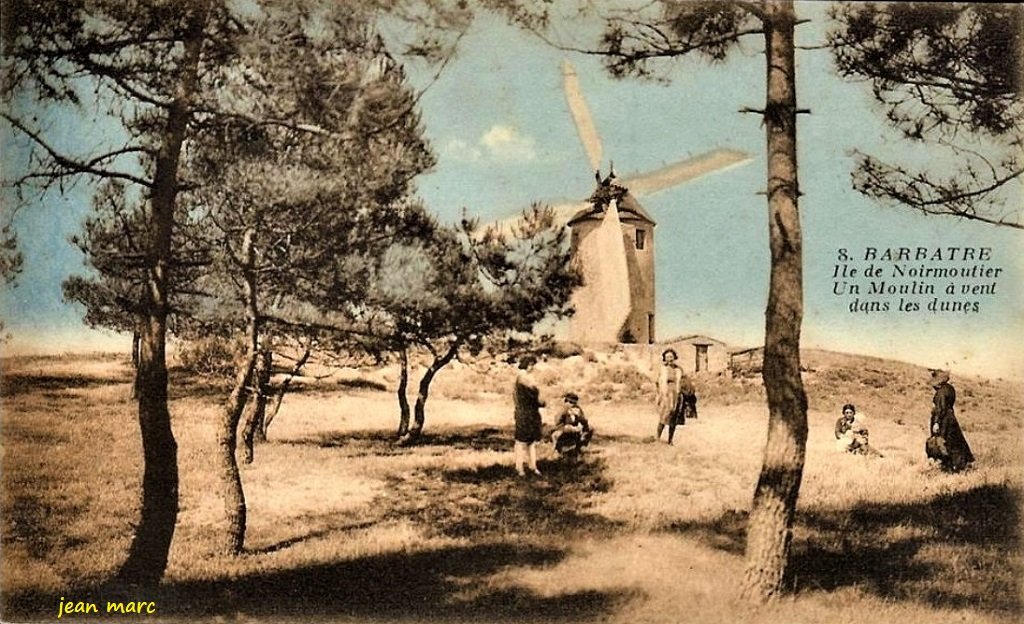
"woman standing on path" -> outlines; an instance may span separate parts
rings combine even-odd
[[[930,422],[930,431],[931,437],[926,445],[926,451],[929,457],[939,460],[943,469],[948,472],[957,472],[976,461],[956,417],[954,408],[956,397],[955,389],[949,382],[949,373],[941,370],[932,370],[931,383],[935,391]]]
[[[521,359],[518,366],[520,370],[515,381],[514,398],[515,411],[514,456],[515,467],[519,476],[525,476],[524,463],[528,460],[529,469],[536,475],[541,475],[537,465],[537,453],[536,444],[541,438],[542,426],[539,408],[546,404],[541,400],[538,385],[530,373],[537,361],[535,356],[527,355]]]
[[[662,364],[657,384],[657,395],[656,404],[658,408],[659,418],[655,440],[659,440],[666,425],[668,426],[668,435],[667,444],[672,445],[676,426],[685,423],[681,398],[681,389],[683,378],[683,373],[676,363],[678,357],[676,351],[670,348],[665,350],[662,354]]]

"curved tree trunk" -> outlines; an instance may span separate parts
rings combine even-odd
[[[410,436],[415,438],[421,435],[425,422],[425,407],[429,394],[429,387],[435,375],[440,368],[435,363],[428,367],[419,383],[417,396],[414,407],[413,424],[409,432]]]
[[[414,408],[414,423],[409,433],[413,437],[418,437],[422,432],[425,422],[425,407],[429,394],[429,387],[436,374],[454,358],[457,353],[461,343],[456,340],[446,353],[440,357],[435,359],[426,370],[419,384],[417,397]]]
[[[255,442],[262,443],[267,441],[266,434],[266,419],[267,409],[272,389],[270,383],[271,376],[273,371],[273,351],[269,348],[262,351],[261,367],[258,372],[257,387],[258,393],[255,406],[253,438]]]
[[[268,439],[268,432],[270,424],[279,412],[283,401],[283,398],[287,392],[295,375],[299,374],[309,358],[312,352],[311,347],[306,347],[303,354],[296,363],[290,375],[282,382],[280,387],[277,389],[274,404],[274,408],[263,418],[261,427],[262,431],[260,436],[264,442]]]
[[[141,513],[129,551],[128,557],[117,574],[117,581],[132,586],[155,586],[163,575],[175,527],[178,508],[178,481],[177,446],[171,427],[167,399],[167,373],[165,358],[166,314],[157,313],[150,317],[141,332],[140,357],[135,386],[137,395],[144,462]]]
[[[236,374],[235,383],[227,404],[223,410],[217,433],[218,465],[222,486],[222,494],[227,522],[227,532],[223,551],[229,554],[239,554],[243,551],[246,526],[246,505],[236,453],[238,423],[249,395],[257,358],[256,352],[247,346],[245,358]]]
[[[255,276],[254,231],[250,228],[244,232],[241,256],[245,263],[241,271],[247,318],[245,356],[236,374],[234,387],[222,415],[217,434],[218,450],[218,465],[223,491],[222,495],[227,522],[227,531],[224,551],[230,554],[238,554],[243,550],[246,525],[246,505],[236,453],[238,425],[243,411],[250,395],[259,353],[259,331]]]
[[[409,363],[408,358],[408,349],[404,347],[400,351],[400,374],[397,392],[400,411],[400,421],[398,429],[398,435],[400,438],[409,433],[410,419],[410,407],[407,394],[409,377],[408,367]]]
[[[175,208],[178,189],[178,166],[191,112],[191,102],[196,91],[205,24],[211,3],[196,3],[187,14],[188,30],[184,39],[184,51],[179,71],[177,91],[169,109],[154,164],[154,178],[149,200],[147,252],[149,265],[145,298],[145,319],[141,326],[138,361],[135,384],[144,460],[140,517],[125,561],[116,575],[116,581],[126,585],[150,587],[157,585],[165,571],[178,513],[178,486],[177,445],[172,431],[168,406],[168,377],[166,365],[166,342],[168,303],[168,271],[173,259],[171,244]]]
[[[255,426],[257,405],[259,394],[258,390],[252,397],[252,400],[247,401],[243,408],[240,420],[241,434],[239,437],[237,451],[242,453],[242,460],[244,464],[252,464],[254,460],[255,439],[254,430]],[[260,360],[258,357],[255,362],[253,373],[253,381],[258,388],[258,381],[260,373]]]
[[[796,144],[796,107],[794,45],[795,16],[792,2],[764,2],[767,61],[767,101],[765,110],[768,156],[768,194],[771,273],[767,307],[763,375],[769,411],[769,425],[762,470],[756,488],[748,524],[743,594],[755,602],[762,602],[778,594],[781,589],[791,541],[791,529],[803,471],[807,433],[807,402],[800,374],[799,340],[802,317],[802,284],[801,235],[799,219]]]
[[[243,424],[242,443],[243,458],[245,464],[251,464],[254,460],[254,449],[256,442],[266,442],[265,423],[269,389],[269,382],[272,366],[272,351],[268,349],[262,349],[255,364],[254,381],[256,392],[254,399],[246,404],[245,416]]]

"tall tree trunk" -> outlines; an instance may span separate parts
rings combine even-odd
[[[211,3],[196,3],[187,14],[188,25],[175,97],[169,108],[154,166],[154,178],[149,200],[147,252],[148,256],[147,286],[144,297],[145,319],[141,326],[136,382],[138,409],[144,460],[140,517],[125,561],[116,575],[117,582],[133,586],[151,587],[158,584],[166,568],[178,510],[178,486],[177,445],[172,431],[168,406],[168,377],[166,363],[166,342],[168,303],[168,271],[173,259],[171,243],[178,184],[178,169],[182,148],[191,114],[191,103],[198,86],[198,71],[206,21]]]
[[[239,554],[243,550],[246,525],[246,505],[236,453],[238,427],[242,413],[250,396],[259,354],[259,329],[256,290],[254,235],[253,229],[249,228],[244,232],[241,256],[244,262],[241,273],[246,307],[246,347],[244,359],[237,371],[233,390],[223,411],[217,436],[219,454],[218,459],[228,531],[224,550],[230,554]]]
[[[229,554],[238,554],[242,552],[246,528],[246,505],[236,453],[238,423],[248,397],[257,358],[256,351],[247,345],[244,360],[237,371],[233,390],[222,413],[217,434],[218,462],[227,527],[226,537],[222,550]]]
[[[768,195],[771,272],[767,307],[763,375],[769,410],[769,423],[762,470],[757,484],[747,530],[746,566],[742,593],[754,602],[762,602],[778,594],[781,589],[790,546],[792,524],[803,471],[807,433],[807,401],[800,374],[799,340],[802,317],[802,247],[798,205],[794,39],[795,14],[792,1],[764,2],[767,64],[767,100],[765,110],[768,158]]]
[[[426,370],[419,383],[418,392],[414,408],[414,423],[409,435],[417,438],[421,433],[425,423],[425,407],[429,394],[429,388],[435,375],[454,358],[457,353],[461,343],[456,340],[442,357],[436,358]]]
[[[254,449],[256,442],[265,442],[265,420],[269,389],[269,382],[272,364],[272,351],[267,348],[262,348],[259,354],[254,373],[254,380],[256,393],[253,401],[248,402],[243,424],[242,445],[244,464],[251,464],[254,460]]]
[[[273,370],[273,351],[270,347],[262,350],[261,366],[259,370],[257,390],[258,394],[256,402],[256,412],[254,416],[255,425],[253,433],[254,442],[262,443],[267,441],[266,434],[266,415],[272,389],[270,383]]]
[[[138,372],[141,356],[142,328],[145,322],[145,317],[141,315],[135,314],[133,321],[133,327],[131,353],[131,359],[133,371],[135,375],[132,386],[131,393],[131,399],[138,399],[138,385],[139,381]]]
[[[409,377],[408,364],[409,366],[408,353],[408,347],[402,347],[400,351],[400,374],[397,392],[400,411],[400,421],[398,431],[398,436],[401,437],[409,433],[410,419],[410,407],[407,394]]]

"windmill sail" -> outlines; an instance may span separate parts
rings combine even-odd
[[[600,169],[602,154],[602,145],[588,107],[581,91],[577,75],[574,68],[568,60],[563,60],[562,68],[564,87],[567,102],[581,140],[591,165],[591,169],[595,171]]]
[[[574,292],[573,301],[576,312],[572,319],[572,339],[584,343],[614,343],[620,340],[619,334],[629,315],[632,306],[627,255],[616,201],[612,200],[608,205],[601,223],[593,232],[582,238],[577,249],[576,261],[583,277],[583,285]]]
[[[557,203],[550,206],[553,212],[554,223],[559,226],[564,226],[580,211],[588,207],[589,203],[583,201],[572,203]],[[506,235],[511,235],[517,226],[521,226],[524,221],[524,213],[521,212],[515,215],[496,221],[492,224],[497,230],[497,231]]]
[[[653,172],[616,183],[613,171],[602,181],[600,173],[603,146],[582,93],[576,72],[567,59],[561,64],[565,97],[592,170],[597,172],[598,188],[587,202],[580,204],[561,204],[554,206],[556,222],[568,224],[572,229],[573,262],[581,273],[583,284],[574,291],[572,302],[576,312],[568,324],[571,339],[582,344],[615,343],[622,341],[653,341],[655,310],[654,292],[653,221],[636,201],[635,196],[648,195],[689,181],[704,175],[749,162],[750,156],[744,152],[728,149],[715,149],[705,154],[678,162]],[[514,234],[519,218],[512,217],[496,222],[498,231]],[[620,207],[627,221],[621,222]]]
[[[746,163],[751,159],[749,154],[737,150],[725,149],[717,149],[693,158],[687,159],[648,173],[625,180],[621,184],[629,189],[636,196],[650,195],[657,192],[689,181],[704,175],[723,170]]]

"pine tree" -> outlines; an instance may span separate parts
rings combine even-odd
[[[831,13],[835,24],[827,39],[840,74],[851,80],[868,81],[874,98],[885,112],[886,121],[909,141],[927,146],[931,155],[927,169],[890,163],[872,155],[860,154],[852,179],[854,188],[869,197],[929,214],[952,216],[1007,227],[1024,229],[1024,203],[1020,202],[1024,146],[1024,10],[1019,5],[967,3],[859,3],[834,6]],[[938,163],[956,163],[946,168]]]
[[[183,168],[189,167],[200,132],[223,127],[228,119],[256,133],[271,127],[316,134],[324,129],[303,125],[300,112],[320,106],[341,85],[326,83],[298,98],[297,118],[277,117],[278,111],[256,107],[241,111],[232,105],[224,80],[237,84],[255,76],[229,73],[269,62],[282,35],[305,36],[289,29],[288,20],[273,16],[297,16],[315,23],[321,16],[366,25],[381,11],[425,25],[420,33],[439,32],[466,13],[458,7],[446,12],[442,3],[418,11],[404,0],[373,3],[322,3],[303,0],[276,2],[229,3],[216,0],[8,0],[3,7],[3,119],[31,150],[28,169],[10,181],[21,189],[32,187],[60,192],[77,179],[121,181],[138,194],[141,210],[138,272],[142,280],[138,302],[126,308],[139,311],[139,344],[136,386],[144,459],[141,513],[127,558],[116,577],[121,584],[155,586],[165,570],[178,510],[177,446],[169,417],[166,345],[173,300],[171,275],[182,259],[176,256],[175,229],[190,216],[182,202],[198,190]],[[108,145],[87,141],[74,145],[58,143],[38,121],[54,114],[82,115],[117,131]],[[299,73],[317,71],[318,58],[294,56],[274,61]],[[421,37],[432,45],[410,43],[409,52],[429,56],[445,49],[434,36]],[[253,38],[261,23],[276,30],[264,42]],[[372,189],[384,204],[390,191],[385,185]],[[415,166],[394,173],[411,179],[418,171]],[[318,260],[310,253],[304,261],[314,267]],[[348,114],[349,107],[336,107],[337,114]]]
[[[762,116],[767,137],[767,200],[771,265],[766,320],[763,374],[769,411],[768,435],[762,470],[755,491],[748,527],[743,593],[753,601],[767,600],[781,592],[790,545],[792,525],[804,466],[807,432],[807,401],[800,373],[800,334],[803,312],[802,241],[798,204],[796,65],[793,33],[798,22],[792,0],[738,1],[700,1],[662,0],[644,4],[635,10],[607,11],[599,16],[606,24],[598,50],[612,76],[653,77],[659,63],[695,54],[715,63],[726,58],[744,37],[762,37],[764,42],[767,82],[765,107],[744,109]],[[516,3],[511,17],[530,28],[539,29],[548,23],[547,6],[541,3]]]

